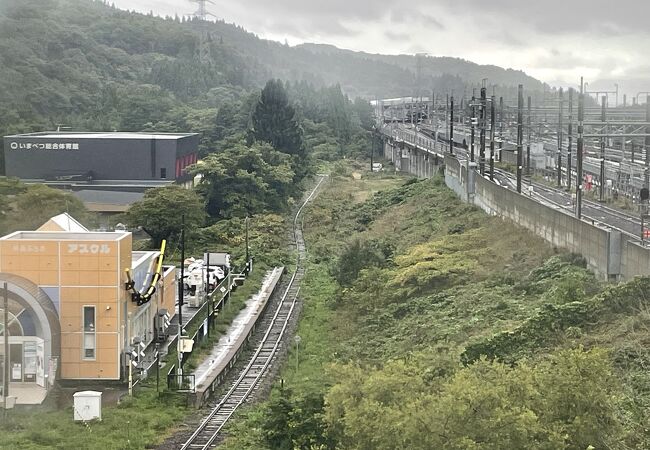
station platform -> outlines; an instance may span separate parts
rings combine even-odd
[[[284,269],[279,266],[272,270],[267,272],[263,280],[261,289],[246,302],[246,307],[240,311],[231,324],[226,334],[221,337],[205,360],[194,370],[196,390],[201,392],[212,382],[214,375],[220,373],[229,364],[232,357],[239,349],[259,317],[279,280]]]
[[[44,400],[47,395],[47,390],[43,387],[38,386],[36,383],[19,383],[11,382],[9,385],[9,396],[15,397],[15,405],[40,405]],[[2,399],[0,396],[0,406],[2,403]]]
[[[230,324],[226,334],[222,335],[206,357],[191,374],[194,376],[193,388],[193,401],[197,406],[201,406],[210,393],[223,379],[241,351],[245,347],[244,343],[254,331],[259,319],[281,278],[285,267],[277,267],[265,273],[260,290],[246,301],[246,305],[237,315]],[[170,334],[165,341],[157,344],[152,342],[144,351],[145,355],[142,365],[143,370],[134,383],[136,385],[155,371],[156,359],[155,355],[157,350],[162,359],[169,352],[170,346],[175,345],[178,326],[178,303],[175,313],[170,322]],[[197,308],[184,305],[182,310],[183,324],[189,323],[201,310]]]

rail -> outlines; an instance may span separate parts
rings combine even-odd
[[[293,240],[297,250],[296,261],[296,266],[291,278],[266,331],[260,343],[246,366],[219,402],[203,420],[185,443],[181,446],[181,450],[194,449],[206,450],[212,446],[223,427],[242,403],[254,392],[260,381],[266,374],[281,347],[286,330],[297,302],[300,285],[305,272],[303,265],[307,253],[302,235],[300,216],[304,208],[313,197],[326,177],[322,177],[310,194],[297,211],[293,221]]]

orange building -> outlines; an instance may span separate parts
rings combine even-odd
[[[7,282],[8,308],[10,396],[27,388],[46,390],[56,379],[71,380],[120,380],[128,360],[123,357],[125,349],[138,342],[148,345],[155,339],[157,322],[166,311],[173,313],[175,300],[175,268],[166,267],[151,299],[138,307],[126,285],[128,268],[136,290],[145,290],[151,283],[160,252],[137,252],[132,250],[131,232],[89,232],[65,213],[52,219],[37,231],[19,231],[0,238],[0,290]],[[0,353],[7,351],[0,339]],[[0,293],[0,309],[4,308],[3,297]]]

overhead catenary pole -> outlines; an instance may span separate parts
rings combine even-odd
[[[480,101],[480,120],[479,124],[480,128],[480,137],[479,160],[479,171],[481,175],[485,175],[485,160],[486,138],[486,88],[482,86],[480,93],[481,96]]]
[[[599,176],[600,180],[599,185],[599,201],[602,202],[604,201],[605,178],[605,153],[606,139],[604,133],[607,131],[605,130],[606,124],[606,119],[607,97],[602,95],[601,104],[601,119],[604,127],[602,132],[603,134],[600,141],[600,172]]]
[[[499,140],[499,150],[498,155],[499,153],[498,161],[502,161],[503,148],[504,144],[504,128],[505,124],[504,115],[504,100],[502,95],[499,100],[499,107],[500,111],[499,116],[500,123]]]
[[[558,124],[557,161],[557,186],[561,188],[562,182],[562,159],[563,135],[563,115],[564,113],[563,108],[564,104],[563,93],[563,88],[560,88],[559,93],[559,103]]]
[[[569,88],[568,123],[568,137],[567,160],[567,189],[570,193],[572,184],[572,155],[573,133],[573,88]]]
[[[584,82],[581,76],[580,91],[578,102],[578,130],[577,149],[576,154],[577,158],[576,177],[576,217],[581,220],[582,210],[583,178],[583,170],[584,136]]]
[[[476,102],[476,98],[474,94],[471,99],[471,115],[470,120],[471,124],[470,147],[470,161],[473,162],[475,161],[475,128],[476,112],[476,108],[475,104]]]
[[[531,150],[532,120],[532,97],[528,95],[527,100],[527,131],[526,162],[526,174],[529,175],[531,174],[531,159],[530,154]],[[522,132],[522,140],[523,138],[523,130]]]
[[[450,98],[450,123],[449,146],[449,151],[452,156],[454,153],[454,99],[453,94]]]
[[[491,95],[490,116],[490,159],[489,163],[490,169],[490,175],[489,177],[492,182],[494,179],[494,173],[495,151],[495,127],[496,121],[495,112],[496,108],[495,105],[496,101],[496,97]]]
[[[445,122],[446,128],[445,132],[446,134],[445,138],[449,139],[449,132],[450,128],[449,119],[449,94],[446,95],[445,115]]]
[[[650,188],[650,130],[650,126],[646,126],[645,149],[645,165],[644,188]],[[646,97],[646,122],[650,123],[650,93]]]
[[[521,194],[522,176],[522,162],[523,140],[523,86],[521,83],[518,87],[518,101],[517,124],[517,155],[516,184],[517,192]]]

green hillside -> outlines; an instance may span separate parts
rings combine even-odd
[[[87,0],[3,0],[0,4],[0,119],[0,132],[37,130],[61,123],[85,129],[137,128],[156,120],[174,105],[182,102],[218,108],[252,87],[260,88],[270,77],[291,81],[305,81],[317,87],[340,84],[344,92],[352,97],[412,95],[416,88],[415,62],[412,56],[385,56],[342,50],[326,46],[307,45],[292,47],[261,39],[238,26],[222,22],[206,23],[175,18],[161,18],[118,10],[103,2]],[[419,84],[424,88],[442,91],[469,89],[486,76],[493,83],[512,86],[522,82],[532,89],[542,89],[541,83],[522,73],[490,66],[481,66],[455,58],[425,58]],[[144,119],[132,124],[122,117],[135,109]]]
[[[597,281],[579,256],[561,252],[517,226],[459,201],[441,178],[420,181],[392,175],[362,173],[361,179],[340,167],[306,214],[305,233],[310,259],[302,295],[305,303],[297,335],[302,337],[298,353],[294,345],[269,401],[248,408],[229,427],[225,449],[422,449],[494,450],[507,449],[647,449],[650,441],[647,424],[649,406],[647,277],[614,286]]]

